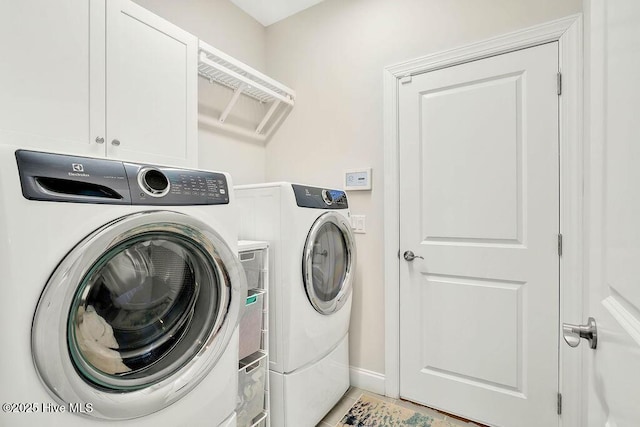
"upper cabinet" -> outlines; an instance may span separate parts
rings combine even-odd
[[[185,166],[197,166],[197,104],[198,42],[197,38],[128,0],[22,0],[2,3],[0,7],[0,50],[4,53],[0,72],[0,143],[93,156],[105,156],[126,160]]]
[[[106,39],[106,132],[107,154],[116,158],[195,166],[197,162],[197,89],[198,39],[192,35],[128,0],[107,0]]]
[[[92,147],[90,125],[90,17],[94,4],[83,0],[22,0],[18,1],[3,1],[0,5],[0,50],[2,57],[0,68],[0,143],[31,147],[54,147],[86,154],[98,154],[98,146]]]

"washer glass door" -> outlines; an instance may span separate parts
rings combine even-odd
[[[40,300],[34,320],[33,339],[34,358],[39,374],[52,393],[61,401],[67,403],[82,399],[94,405],[94,416],[111,419],[131,418],[154,412],[176,400],[196,385],[213,366],[226,347],[237,323],[242,291],[246,293],[246,285],[236,257],[218,234],[205,224],[185,215],[165,210],[131,215],[115,221],[94,232],[69,253],[51,277]],[[178,383],[188,384],[180,389]]]
[[[174,372],[198,351],[197,346],[210,332],[221,304],[217,274],[206,253],[192,241],[177,234],[164,231],[153,231],[127,239],[101,256],[81,282],[72,304],[68,324],[68,346],[78,371],[89,381],[108,388],[126,390],[150,385]]]
[[[319,217],[314,223],[310,230],[305,245],[303,257],[303,275],[306,292],[313,307],[322,314],[330,314],[340,309],[347,301],[352,289],[353,276],[355,271],[355,243],[350,225],[344,216],[334,212],[327,212]]]

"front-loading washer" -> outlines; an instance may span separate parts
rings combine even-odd
[[[246,280],[236,255],[237,222],[229,174],[22,150],[3,145],[0,149],[0,266],[1,281],[0,318],[4,348],[0,370],[1,425],[84,426],[88,425],[149,426],[207,425],[235,427],[238,350],[237,324],[246,294]]]
[[[349,387],[348,333],[356,262],[356,244],[350,225],[347,195],[341,190],[284,182],[237,186],[235,190],[240,216],[240,239],[269,241],[270,247],[269,282],[270,286],[269,309],[270,404],[272,424],[281,427],[311,427],[316,425],[339,400]]]

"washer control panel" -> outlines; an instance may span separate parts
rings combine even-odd
[[[16,156],[23,194],[25,198],[32,200],[111,204],[180,206],[181,205],[209,205],[229,203],[229,190],[226,176],[222,173],[174,168],[117,161],[23,150],[17,150]]]
[[[134,204],[169,205],[225,204],[229,203],[229,194],[226,176],[221,173],[142,165],[130,163],[124,163],[132,192],[131,197]]]
[[[347,197],[345,192],[341,190],[330,189],[326,189],[295,184],[292,184],[292,186],[296,200],[296,202],[299,207],[303,207],[321,209],[348,209],[348,204]]]

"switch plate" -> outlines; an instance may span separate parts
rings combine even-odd
[[[363,234],[366,233],[365,216],[366,215],[351,215],[351,223],[352,231],[355,233],[359,233]]]
[[[347,171],[345,173],[344,190],[371,190],[371,180],[372,168],[364,168],[362,169],[358,169]]]

